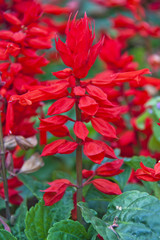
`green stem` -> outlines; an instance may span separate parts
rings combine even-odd
[[[6,171],[5,162],[5,152],[3,138],[2,124],[1,117],[1,111],[0,113],[0,155],[2,170],[1,168],[1,173],[3,182],[4,192],[5,197],[4,201],[5,199],[6,211],[6,217],[9,221],[11,215],[10,214],[9,203],[8,186]]]
[[[79,144],[76,150],[76,165],[77,181],[77,203],[81,201],[82,201],[82,145],[80,145],[81,141],[82,140],[77,137],[76,138],[76,142]],[[81,111],[78,106],[78,100],[76,103],[76,121],[81,121]],[[83,221],[81,211],[79,207],[77,205],[77,219],[82,225]],[[76,84],[77,86],[80,85],[80,80],[78,79],[76,79]]]

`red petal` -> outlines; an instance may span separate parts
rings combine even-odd
[[[94,171],[92,170],[88,170],[84,169],[83,168],[82,173],[83,178],[88,178],[94,174]]]
[[[89,159],[98,164],[100,164],[104,158],[105,154],[104,149],[99,145],[94,142],[85,142],[83,152],[84,150],[84,153]]]
[[[58,153],[58,148],[60,145],[65,143],[67,141],[63,139],[58,139],[60,140],[57,140],[49,144],[48,144],[45,146],[41,155],[42,156],[54,155],[54,154]]]
[[[21,25],[21,21],[14,15],[10,13],[5,12],[4,11],[3,16],[5,19],[6,20],[10,23],[14,25]]]
[[[146,173],[141,169],[137,169],[136,172],[136,177],[141,180],[153,182],[159,181],[160,179],[159,177],[157,178],[147,173]]]
[[[118,185],[118,184],[112,182],[105,179],[96,179],[94,180],[93,180],[89,183],[91,183],[100,191],[106,194],[113,195],[118,195],[122,193]]]
[[[58,78],[60,79],[64,79],[72,75],[72,69],[68,68],[65,69],[61,71],[51,73]]]
[[[73,65],[73,61],[72,56],[68,48],[65,43],[63,43],[59,38],[57,42],[56,40],[56,48],[58,51],[62,59],[62,60],[65,64],[66,65],[70,67],[74,66]]]
[[[100,118],[92,118],[91,121],[93,128],[98,132],[104,136],[110,138],[117,138],[115,128],[107,122],[104,120]]]
[[[73,91],[76,96],[84,96],[85,94],[85,89],[79,86],[75,86],[77,87],[74,87]]]
[[[86,114],[91,115],[95,115],[98,109],[98,104],[94,99],[87,96],[84,96],[80,98],[79,105],[78,105],[80,109],[84,111]]]
[[[155,172],[155,176],[158,177],[160,177],[160,162],[156,163],[158,164],[155,164],[154,168]]]
[[[65,125],[61,126],[60,128],[58,128],[54,129],[56,128],[52,129],[50,128],[48,131],[52,134],[57,137],[62,137],[69,136],[70,135],[69,130]]]
[[[69,154],[75,151],[78,145],[76,142],[66,141],[65,143],[60,146],[59,145],[58,152],[58,153],[63,154]]]
[[[95,86],[91,85],[88,85],[86,88],[86,89],[90,96],[96,99],[101,100],[106,100],[107,99],[107,95],[99,88]]]
[[[46,40],[38,39],[40,38],[36,38],[34,39],[29,39],[28,42],[29,46],[33,47],[31,48],[40,49],[47,49],[52,48],[52,46],[49,40],[48,43]]]
[[[65,124],[69,119],[67,116],[63,115],[58,115],[44,119],[40,119],[41,123],[40,124],[39,129],[43,130],[48,131],[51,129],[59,127],[57,128],[61,127],[60,126]]]
[[[95,140],[96,143],[102,146],[105,152],[105,156],[110,158],[117,159],[117,156],[115,154],[113,149],[104,142],[103,142],[99,140]]]
[[[63,113],[68,111],[73,107],[75,103],[75,99],[65,97],[63,98],[62,98],[58,100],[49,107],[48,111],[48,115],[58,114]]]
[[[50,183],[48,183],[52,186],[47,189],[42,191],[42,192],[46,192],[45,193],[43,197],[46,206],[50,206],[59,201],[63,196],[65,192],[67,187],[72,185],[72,184],[69,180],[65,179],[59,179],[61,180],[56,180]]]
[[[43,10],[44,12],[50,14],[58,15],[65,14],[70,12],[70,9],[65,7],[62,7],[51,4],[44,4],[43,6],[42,4]]]
[[[96,175],[101,176],[106,176],[104,177],[110,176],[114,176],[119,174],[123,172],[125,170],[120,170],[121,165],[123,164],[123,160],[116,160],[112,162],[108,162],[104,164],[98,168],[96,170]]]
[[[76,136],[84,141],[86,140],[84,139],[88,136],[89,132],[87,128],[84,123],[80,121],[76,121],[73,128],[74,132]]]

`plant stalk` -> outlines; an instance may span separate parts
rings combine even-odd
[[[76,142],[79,144],[76,150],[76,165],[77,181],[77,203],[81,201],[82,201],[82,146],[80,144],[82,140],[77,137],[76,138]],[[76,101],[76,121],[81,121],[81,111],[78,106],[78,101]],[[77,206],[77,219],[82,225],[83,221],[81,212],[80,207]],[[78,79],[76,79],[76,85],[79,86],[80,84],[80,80]]]
[[[6,210],[6,217],[9,221],[10,219],[11,214],[10,216],[9,202],[8,185],[6,172],[5,159],[5,152],[3,138],[2,124],[1,115],[1,111],[0,114],[0,152],[1,168],[1,172],[3,184],[4,190],[5,199],[3,200],[5,200]]]

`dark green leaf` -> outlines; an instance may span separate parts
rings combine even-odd
[[[156,240],[160,239],[160,223],[158,214],[160,210],[160,202],[156,197],[151,196],[147,193],[143,193],[138,191],[129,191],[131,192],[126,192],[122,194],[117,197],[109,204],[108,209],[106,214],[103,218],[103,220],[110,223],[114,221],[115,217],[119,218],[117,222],[119,226],[115,229],[118,234],[122,240],[145,240],[149,239],[152,240]]]
[[[0,210],[5,208],[6,207],[5,204],[4,198],[3,200],[0,196]]]
[[[5,230],[0,230],[0,240],[17,240],[17,238],[15,238],[12,234]]]
[[[113,180],[119,185],[122,190],[123,190],[123,189],[126,185],[130,176],[131,172],[131,167],[130,167],[126,165],[122,165],[124,166],[120,169],[125,169],[123,170],[125,171],[120,174],[113,177]]]
[[[89,240],[88,235],[83,225],[82,225],[78,222],[71,220],[64,220],[54,224],[52,228],[50,228],[49,233],[47,240]]]
[[[27,239],[24,231],[25,229],[25,219],[27,211],[26,201],[24,201],[17,210],[15,215],[16,219],[16,222],[13,228],[12,227],[12,232],[14,235],[15,236],[16,236],[18,240],[25,240]]]
[[[42,240],[46,239],[48,234],[48,230],[50,229],[53,224],[62,220],[67,219],[70,217],[71,211],[73,208],[72,191],[67,191],[61,200],[52,206],[45,206],[43,200],[39,201],[35,206],[30,209],[26,217],[26,232],[25,230],[26,235],[29,240]]]
[[[82,214],[82,215],[84,219],[87,223],[91,223],[94,229],[96,230],[97,234],[100,234],[104,239],[105,240],[109,240],[113,239],[113,240],[117,238],[113,238],[116,236],[115,233],[114,233],[108,228],[109,226],[110,225],[106,223],[106,222],[95,216],[97,213],[93,210],[88,208],[86,203],[81,202],[77,204],[81,208]]]

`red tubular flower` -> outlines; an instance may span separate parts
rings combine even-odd
[[[123,162],[124,161],[119,159],[111,162],[108,162],[104,164],[96,169],[95,174],[99,176],[109,177],[110,176],[114,176],[119,174],[123,172],[125,170],[121,170],[120,167],[122,166]]]
[[[92,118],[91,121],[93,128],[98,132],[104,136],[110,138],[117,138],[116,136],[116,132],[114,127],[104,120],[100,118]]]
[[[42,154],[41,155],[41,156],[45,156],[57,154],[57,153],[64,154],[68,154],[74,152],[78,145],[76,142],[74,142],[68,141],[64,139],[60,139],[53,142],[54,143],[47,144],[43,150]]]
[[[93,184],[95,188],[96,188],[103,193],[111,195],[118,195],[122,193],[118,185],[119,184],[117,184],[105,179],[95,179],[93,180],[87,184],[91,183]]]
[[[113,160],[115,161],[105,163],[99,167],[94,171],[93,170],[89,170],[83,169],[83,172],[82,173],[84,178],[87,178],[93,176],[93,178],[96,174],[98,176],[109,177],[117,175],[123,172],[125,170],[120,169],[121,165],[122,167],[123,162],[124,161],[119,159],[117,160]]]
[[[54,204],[60,200],[63,196],[67,188],[67,187],[72,186],[74,185],[68,180],[66,179],[59,179],[61,180],[56,180],[50,183],[47,183],[51,186],[49,188],[45,190],[41,190],[41,191],[46,193],[44,194],[43,198],[45,202],[45,206],[50,206]]]
[[[8,180],[8,185],[9,201],[10,203],[16,205],[20,205],[22,203],[23,199],[19,194],[20,193],[16,190],[14,189],[16,188],[22,185],[23,185],[23,183],[19,181],[17,177],[14,177]],[[3,198],[5,198],[4,190],[2,181],[0,184],[0,196]]]
[[[96,163],[100,164],[104,158],[105,156],[105,152],[102,146],[98,144],[95,142],[85,142],[83,152],[84,150],[84,154],[91,160]]]
[[[155,163],[154,169],[147,167],[141,162],[140,164],[141,168],[142,169],[137,169],[136,172],[136,177],[141,180],[155,182],[160,180],[160,163],[159,161],[156,165]]]
[[[56,42],[56,47],[59,52],[62,59],[65,64],[73,69],[73,74],[78,78],[83,78],[87,75],[89,70],[94,63],[103,43],[103,40],[101,40],[96,44],[92,46],[92,45],[94,38],[94,33],[92,36],[92,29],[90,20],[88,19],[86,13],[83,18],[79,20],[76,20],[76,14],[72,21],[69,20],[68,23],[66,31],[66,37],[67,35],[66,43],[63,43],[59,38]]]
[[[87,128],[84,123],[80,121],[76,121],[75,125],[74,123],[74,128],[73,129],[76,136],[84,141],[85,141],[86,138],[89,133],[89,132]]]

